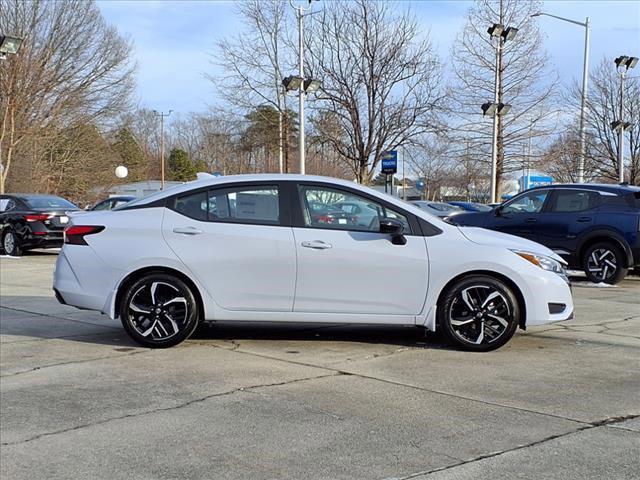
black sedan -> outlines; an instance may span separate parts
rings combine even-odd
[[[91,211],[100,210],[111,210],[122,205],[138,198],[134,196],[113,196],[99,202],[87,209]]]
[[[69,220],[68,213],[80,210],[76,205],[60,197],[49,195],[25,194],[0,195],[0,235],[1,245],[6,255],[19,256],[24,250],[39,248],[54,248],[61,247],[63,243],[63,231]]]

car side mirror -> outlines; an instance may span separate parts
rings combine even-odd
[[[391,240],[392,244],[397,245],[405,245],[407,242],[406,238],[403,234],[404,226],[400,221],[390,218],[384,218],[380,220],[380,233],[387,234],[391,236]]]
[[[502,216],[502,206],[496,206],[494,209],[494,215],[498,217]]]

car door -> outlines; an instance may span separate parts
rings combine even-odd
[[[236,184],[210,189],[202,189],[182,194],[170,200],[163,221],[163,234],[168,244],[180,259],[205,287],[219,306],[228,310],[253,311],[292,311],[296,277],[296,254],[293,235],[289,218],[289,211],[278,184]]]
[[[534,241],[538,241],[538,226],[539,216],[545,209],[548,203],[549,189],[541,189],[522,193],[503,205],[496,208],[491,216],[487,220],[486,227],[495,230],[529,239]]]
[[[415,315],[421,312],[426,297],[428,282],[428,260],[425,239],[422,235],[412,231],[408,215],[381,202],[349,189],[321,184],[302,183],[293,185],[297,202],[294,206],[294,233],[298,262],[298,268],[294,312],[304,312],[370,315],[371,322],[375,323],[375,315]],[[357,221],[351,222],[346,219],[339,219],[334,223],[315,222],[309,205],[315,202],[331,205],[347,202],[363,202],[376,208],[379,216],[369,225],[359,225]],[[379,219],[389,217],[402,222],[405,228],[406,245],[393,245],[388,235],[379,233],[380,226]]]
[[[538,224],[538,241],[548,247],[567,258],[577,250],[580,234],[593,226],[597,215],[596,209],[599,203],[600,196],[598,192],[591,190],[575,188],[563,188],[554,190],[550,198],[549,207],[539,215]]]

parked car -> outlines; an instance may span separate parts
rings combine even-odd
[[[99,210],[111,210],[115,208],[125,204],[131,201],[136,199],[138,197],[132,196],[113,196],[98,202],[86,210],[92,211]]]
[[[322,177],[291,175],[239,175],[198,180],[132,202],[112,212],[90,212],[74,217],[66,230],[65,243],[54,270],[54,290],[59,302],[86,309],[98,310],[122,321],[124,328],[137,343],[150,347],[168,347],[188,339],[200,321],[274,321],[417,325],[432,330],[441,329],[456,346],[484,352],[506,344],[518,328],[571,318],[574,307],[562,259],[544,246],[520,238],[486,230],[453,226],[403,201],[347,181]],[[310,206],[320,202],[327,207],[348,202],[365,202],[374,205],[380,215],[375,226],[317,222]]]
[[[487,212],[493,210],[493,207],[486,205],[474,202],[456,201],[450,201],[449,204],[460,208],[465,211],[478,212]]]
[[[335,204],[335,206],[344,212],[353,216],[354,220],[359,226],[368,227],[375,227],[379,217],[380,213],[377,208],[376,205],[369,202],[361,201],[346,201]]]
[[[443,202],[419,201],[412,201],[411,203],[424,210],[436,216],[443,218],[452,215],[464,212],[462,208]]]
[[[490,212],[460,214],[451,218],[451,222],[461,225],[482,227],[520,236],[543,244],[563,257],[571,268],[583,269],[590,281],[616,284],[624,278],[629,269],[640,266],[640,188],[626,185],[569,184],[538,187],[523,192]]]
[[[38,248],[54,248],[61,247],[63,243],[63,231],[69,219],[68,213],[80,210],[77,206],[61,197],[48,195],[26,194],[0,195],[0,234],[1,244],[5,254],[12,256],[19,256],[23,251]]]

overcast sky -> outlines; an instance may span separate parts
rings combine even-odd
[[[213,72],[208,55],[214,51],[216,39],[234,34],[240,27],[231,1],[124,1],[102,0],[99,5],[107,21],[133,40],[135,47],[133,55],[138,64],[137,93],[141,106],[161,110],[172,109],[177,112],[202,111],[219,100],[211,83],[203,77],[203,72]],[[592,22],[590,63],[595,66],[605,56],[612,61],[619,54],[640,56],[640,1],[575,1],[556,0],[545,2],[544,11],[557,15],[583,21],[588,15]],[[472,2],[458,0],[442,1],[397,1],[400,8],[410,7],[426,30],[430,31],[432,41],[443,58],[448,55],[456,35],[464,25],[465,13]],[[568,84],[581,77],[584,28],[547,17],[540,17],[540,25],[546,35],[545,44],[555,68],[564,84]],[[320,1],[315,8],[322,8]]]

